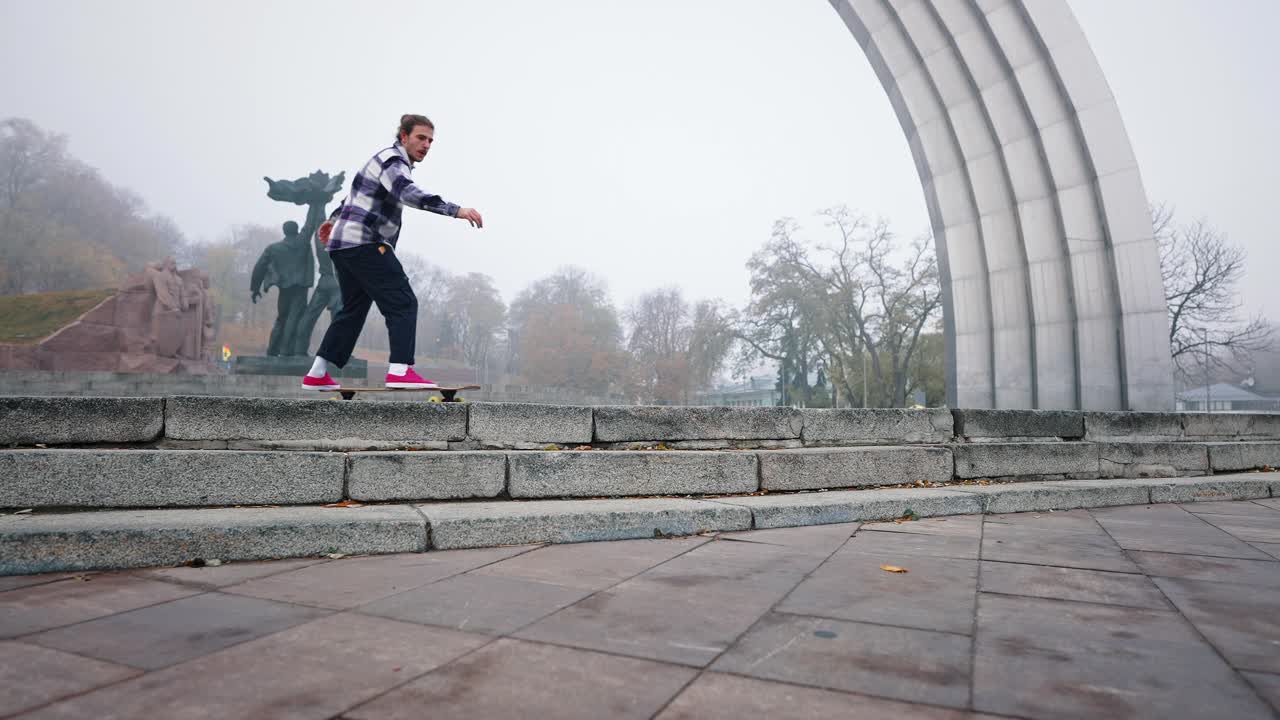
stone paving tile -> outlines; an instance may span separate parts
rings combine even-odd
[[[1225,582],[1268,587],[1280,589],[1280,563],[1270,560],[1258,560],[1133,551],[1128,554],[1147,575],[1214,582]]]
[[[1272,714],[1245,683],[1175,612],[985,594],[979,599],[973,706],[980,711],[1046,719],[1065,718],[1239,719],[1268,718]]]
[[[269,718],[273,720],[326,720],[487,643],[483,636],[352,614],[339,614],[319,620],[61,702],[24,717],[97,720],[149,718]]]
[[[985,524],[989,526],[993,524],[1018,526],[1019,527],[1029,526],[1039,530],[1050,530],[1056,532],[1079,532],[1097,534],[1105,534],[1089,511],[1084,509],[1066,511],[1036,512],[985,515]]]
[[[927,518],[915,521],[899,522],[883,522],[867,523],[862,526],[862,530],[909,533],[913,534],[975,536],[981,534],[983,520],[981,516],[966,515],[931,518]]]
[[[1278,714],[1280,714],[1280,675],[1248,672],[1242,673],[1260,695],[1271,704]]]
[[[1140,575],[1092,570],[984,561],[981,570],[981,590],[986,592],[1166,610],[1172,609],[1154,583],[1147,577]]]
[[[1179,508],[1194,514],[1215,514],[1249,516],[1274,517],[1280,512],[1280,508],[1273,508],[1255,502],[1223,501],[1221,502],[1206,502],[1184,503],[1178,504]],[[1280,517],[1276,520],[1280,523]]]
[[[1239,539],[1247,542],[1280,543],[1280,513],[1274,513],[1275,517],[1253,517],[1238,515],[1206,515],[1201,517],[1207,522]]]
[[[977,534],[892,532],[870,531],[863,528],[845,546],[846,550],[871,554],[906,555],[977,560],[979,551],[980,541]]]
[[[22,717],[189,717],[352,718],[440,716],[494,717],[514,708],[517,716],[648,717],[681,688],[696,666],[714,665],[733,674],[705,673],[674,700],[659,717],[977,717],[956,708],[968,707],[969,637],[915,627],[958,626],[966,606],[946,594],[968,582],[969,544],[984,536],[973,701],[979,710],[1031,717],[1270,717],[1280,687],[1280,544],[1236,539],[1218,527],[1265,533],[1280,498],[1265,500],[961,518],[733,533],[733,539],[697,538],[429,553],[347,559],[232,563],[215,569],[168,568],[121,573],[0,578],[0,636],[29,635],[0,645],[0,716],[51,701]],[[281,593],[301,603],[332,607],[392,605],[400,593],[400,611],[458,625],[446,610],[482,610],[465,626],[517,627],[522,609],[542,603],[530,589],[554,588],[578,597],[642,570],[641,574],[554,613],[518,634],[575,648],[503,639],[467,657],[490,637],[349,612],[305,621],[327,611],[254,599],[256,593]],[[1142,577],[1094,570],[1139,572],[1139,564],[1181,612],[1047,599],[1026,594],[1145,604],[1150,598]],[[134,678],[135,669],[41,646],[36,641],[151,667],[187,661]],[[892,552],[910,572],[900,576],[878,570]],[[800,582],[857,528],[857,534],[804,584]],[[1148,542],[1166,549],[1120,549],[1103,527],[1127,546]],[[825,617],[799,616],[789,602],[829,605],[801,610]],[[945,680],[959,672],[963,696]]]
[[[566,587],[596,590],[608,587],[710,541],[708,537],[685,537],[685,538],[629,540],[598,543],[576,543],[546,546],[475,570],[472,574],[498,576],[553,584]]]
[[[328,562],[327,558],[303,558],[262,561],[229,562],[219,566],[159,568],[135,571],[135,575],[156,579],[195,585],[210,588],[219,588]]]
[[[96,575],[96,573],[49,573],[45,574],[8,576],[0,577],[0,592],[12,590],[30,586],[62,581],[80,576]]]
[[[1267,499],[1256,499],[1251,502],[1258,504],[1275,509],[1280,510],[1280,496]]]
[[[0,638],[12,637],[88,620],[196,594],[198,590],[152,580],[119,574],[85,576],[86,580],[73,579],[13,590],[0,594]]]
[[[816,618],[769,614],[711,666],[713,670],[775,680],[965,709],[969,702],[970,638],[958,635]]]
[[[1092,509],[1088,511],[1101,523],[1104,520],[1115,522],[1142,523],[1164,526],[1178,523],[1197,527],[1202,521],[1195,515],[1186,511],[1176,504],[1168,503],[1166,504],[1134,505]]]
[[[591,591],[546,583],[475,574],[464,574],[392,596],[359,607],[358,612],[418,623],[442,626],[472,632],[494,634],[510,633],[534,621],[587,596]]]
[[[1069,531],[1058,529],[1039,529],[1033,526],[987,523],[984,527],[981,556],[986,560],[1135,573],[1139,572],[1138,568],[1126,555],[1121,547],[1104,533]]]
[[[824,559],[814,553],[757,543],[718,541],[709,543],[612,588],[597,593],[517,633],[517,637],[697,666],[708,664]]]
[[[423,717],[495,720],[530,718],[552,718],[571,720],[650,718],[697,674],[695,669],[632,658],[508,639],[503,639],[438,669],[409,684],[343,715],[345,720],[418,720]]]
[[[206,593],[29,636],[26,640],[47,647],[63,650],[149,670],[159,669],[322,617],[330,611],[240,596]]]
[[[1217,647],[1235,668],[1280,674],[1280,593],[1260,591],[1255,587],[1227,583],[1159,578],[1155,581],[1183,615]]]
[[[1266,554],[1207,522],[1199,516],[1173,508],[1182,515],[1153,514],[1141,519],[1132,519],[1145,516],[1102,514],[1095,510],[1095,517],[1117,544],[1127,550],[1136,550],[1251,559],[1266,559]]]
[[[0,641],[0,716],[4,717],[140,674],[140,670],[14,641]]]
[[[978,561],[901,554],[854,552],[855,545],[849,544],[824,564],[792,591],[777,608],[781,612],[965,634],[972,633],[975,599],[978,583]],[[893,573],[881,569],[882,564],[906,568],[908,573]]]
[[[347,609],[428,584],[529,550],[529,546],[413,553],[343,559],[226,587],[227,592],[269,599],[335,609]]]
[[[742,720],[746,718],[767,718],[771,720],[824,720],[838,718],[855,718],[859,720],[980,720],[995,717],[962,711],[908,703],[873,697],[709,672],[702,675],[658,716],[656,720]]]
[[[825,557],[835,551],[851,537],[859,528],[859,523],[840,523],[790,528],[763,529],[719,534],[721,540],[742,541],[769,544],[818,553]]]

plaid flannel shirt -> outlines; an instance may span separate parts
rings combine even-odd
[[[403,205],[448,216],[455,216],[461,207],[446,201],[438,195],[427,193],[414,183],[411,177],[412,165],[402,144],[397,141],[394,145],[381,151],[371,158],[352,181],[350,193],[330,217],[334,225],[325,248],[331,252],[368,244],[385,243],[395,247],[401,229]]]

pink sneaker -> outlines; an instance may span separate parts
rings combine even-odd
[[[423,379],[410,366],[404,375],[393,375],[389,373],[386,376],[385,387],[392,389],[431,389],[439,387],[436,383],[430,380]]]
[[[304,376],[302,384],[302,389],[317,390],[336,390],[341,387],[339,383],[332,379],[327,372],[322,378],[316,378],[309,375]]]

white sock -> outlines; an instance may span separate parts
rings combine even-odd
[[[317,356],[310,371],[306,374],[309,376],[315,378],[320,378],[327,374],[328,365],[326,360],[318,356]]]
[[[388,374],[399,376],[406,374],[410,366],[406,364],[394,363],[389,364]]]

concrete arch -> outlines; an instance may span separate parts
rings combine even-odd
[[[1157,410],[1172,409],[1173,391],[1167,317],[1156,243],[1153,239],[1145,191],[1118,107],[1096,59],[1065,0],[830,0],[865,52],[890,99],[909,142],[923,187],[936,242],[943,291],[950,405],[958,407]]]

